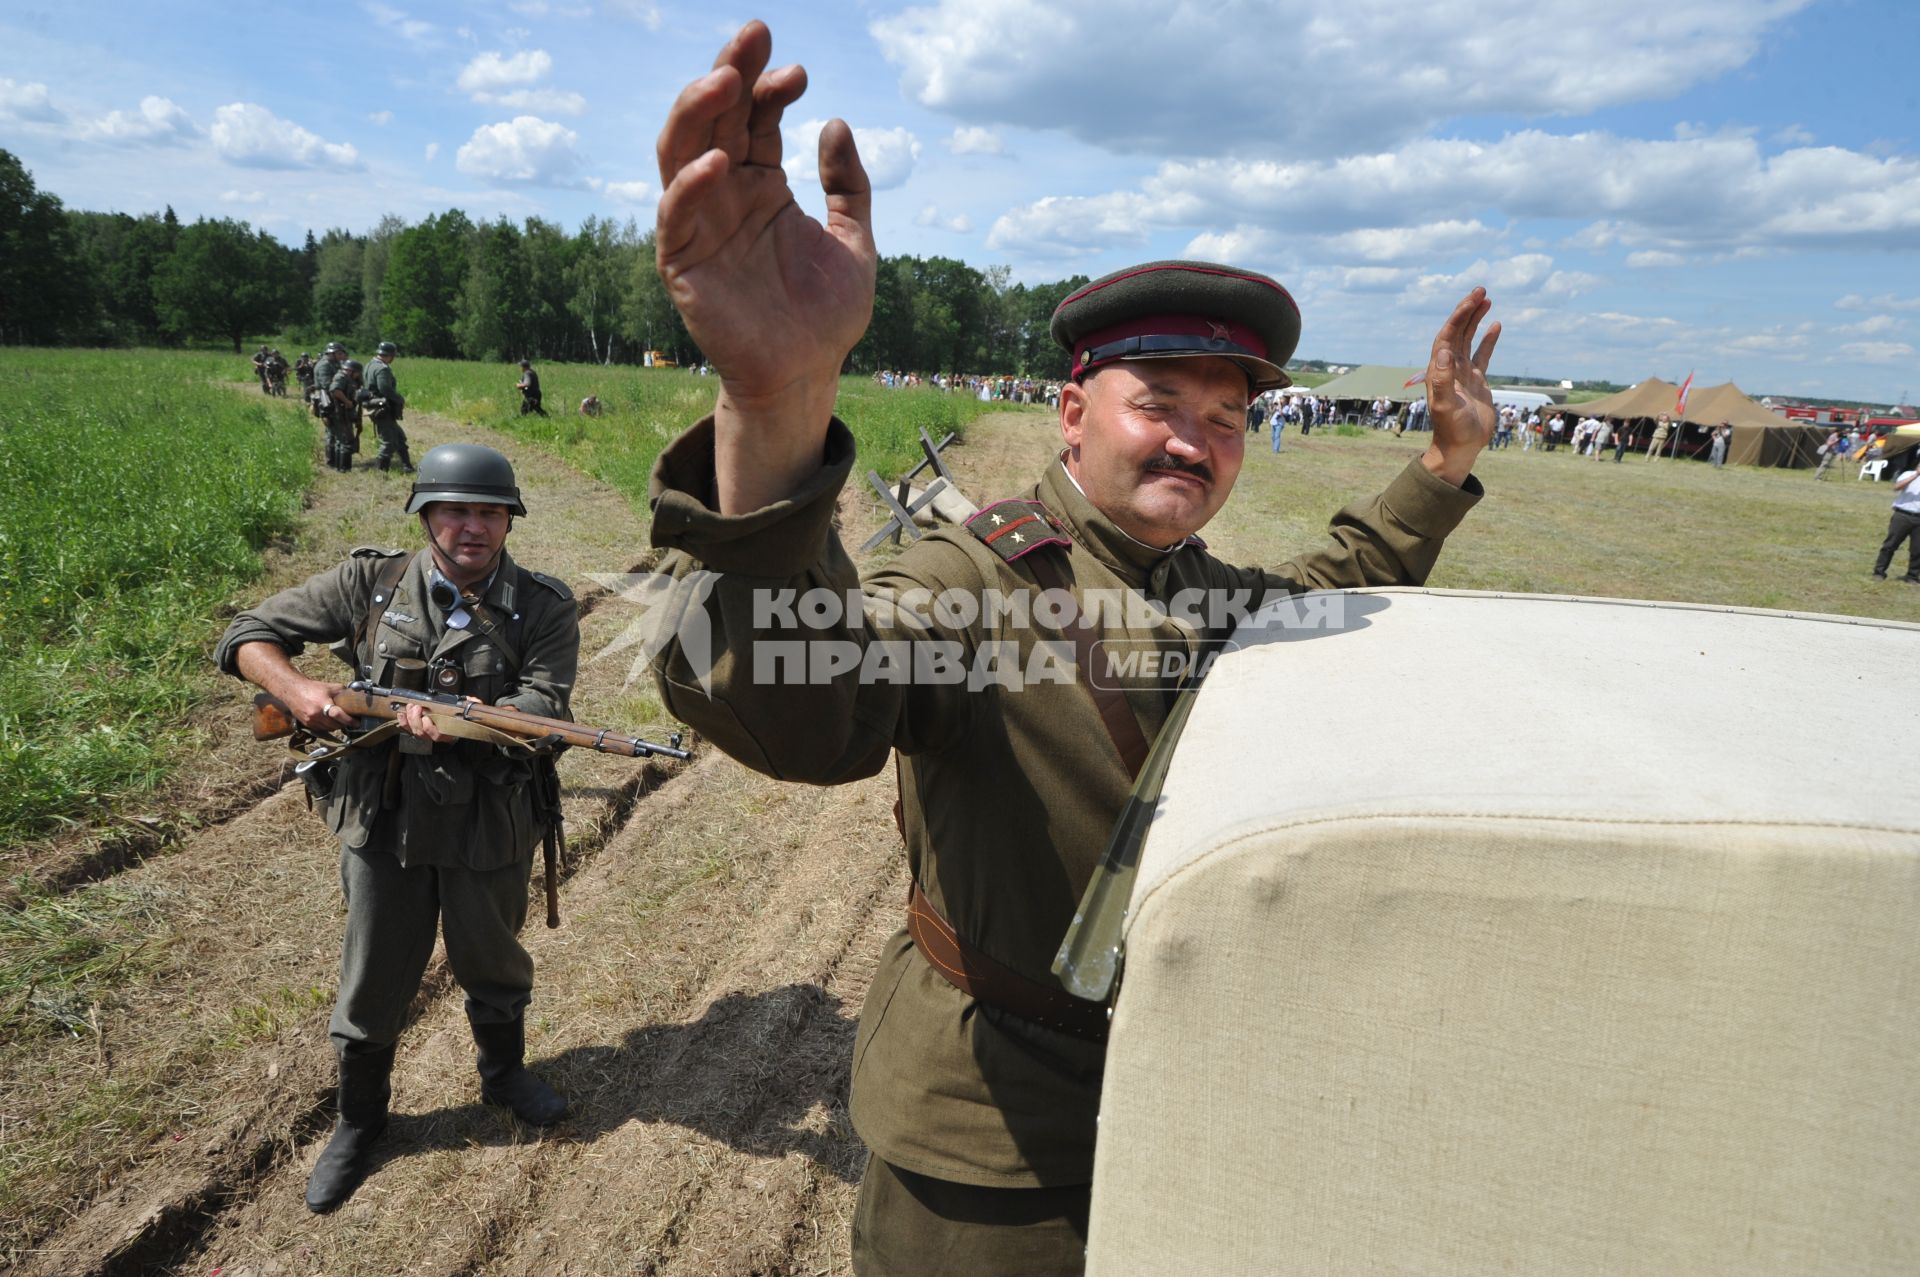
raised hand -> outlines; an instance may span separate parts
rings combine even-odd
[[[1438,476],[1458,486],[1471,471],[1475,459],[1489,443],[1498,424],[1498,415],[1485,376],[1502,327],[1497,321],[1490,326],[1469,359],[1475,333],[1492,306],[1483,288],[1477,287],[1458,303],[1435,337],[1425,377],[1433,442],[1421,460]]]
[[[871,321],[876,257],[871,228],[871,191],[848,125],[837,119],[826,124],[819,139],[819,173],[828,208],[825,225],[804,214],[795,201],[781,165],[781,117],[806,89],[806,73],[797,65],[768,71],[772,34],[758,21],[748,23],[721,51],[711,71],[688,85],[676,100],[656,146],[663,191],[657,214],[657,267],[692,336],[721,376],[720,426],[741,423],[756,432],[755,453],[776,467],[811,448],[816,468],[841,364]],[[722,437],[717,457],[724,505],[729,484],[728,440]]]

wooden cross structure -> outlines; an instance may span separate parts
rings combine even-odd
[[[888,522],[863,544],[862,551],[869,552],[889,538],[899,545],[903,531],[916,541],[923,535],[915,523],[914,515],[929,505],[939,493],[951,485],[958,492],[958,487],[940,454],[958,435],[951,431],[936,445],[925,428],[920,426],[919,433],[924,459],[897,481],[897,495],[876,471],[869,470],[868,480],[890,512]],[[931,467],[936,476],[917,499],[908,504],[913,479]]]

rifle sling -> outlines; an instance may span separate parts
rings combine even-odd
[[[1149,745],[1123,692],[1111,684],[1095,677],[1095,647],[1100,638],[1099,631],[1084,613],[1079,613],[1070,628],[1082,686],[1092,700],[1103,725],[1131,780],[1137,778],[1149,752]],[[1028,559],[1043,588],[1071,593],[1071,589],[1051,551],[1041,551]]]

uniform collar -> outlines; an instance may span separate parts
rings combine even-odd
[[[1037,499],[1066,523],[1073,539],[1122,576],[1137,583],[1144,583],[1152,571],[1188,545],[1204,545],[1194,536],[1163,549],[1149,545],[1128,534],[1093,504],[1064,465],[1064,451],[1046,471],[1036,488]]]

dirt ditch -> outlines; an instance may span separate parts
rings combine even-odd
[[[828,790],[772,783],[707,750],[673,767],[572,752],[563,763],[571,847],[563,870],[562,929],[528,928],[538,974],[528,1033],[530,1058],[572,1099],[575,1117],[544,1137],[479,1104],[461,998],[438,960],[429,972],[395,1067],[395,1119],[375,1173],[348,1207],[327,1218],[305,1212],[301,1188],[331,1122],[326,1021],[339,940],[337,852],[272,753],[247,739],[244,688],[208,713],[209,753],[178,788],[155,827],[38,854],[34,877],[77,896],[106,887],[150,910],[163,943],[88,1011],[83,1030],[37,1034],[0,1023],[0,1143],[39,1160],[0,1204],[0,1260],[24,1274],[559,1273],[826,1273],[847,1271],[847,1226],[864,1152],[847,1122],[845,1089],[855,1018],[882,941],[898,925],[906,881],[890,817],[890,779]],[[583,656],[607,648],[633,617],[590,579],[646,566],[644,524],[623,497],[548,456],[485,430],[425,416],[408,423],[418,451],[452,437],[488,442],[513,456],[531,513],[513,532],[515,558],[572,582],[583,598]],[[359,469],[346,477],[322,471],[300,542],[273,555],[259,595],[334,563],[352,543],[405,541],[404,480]],[[1050,447],[1045,422],[1024,415],[1006,429],[989,420],[952,460],[969,493],[983,499],[1025,486]],[[657,735],[670,728],[623,658],[582,663],[576,717]],[[869,502],[851,492],[842,510],[852,532],[880,522]]]

